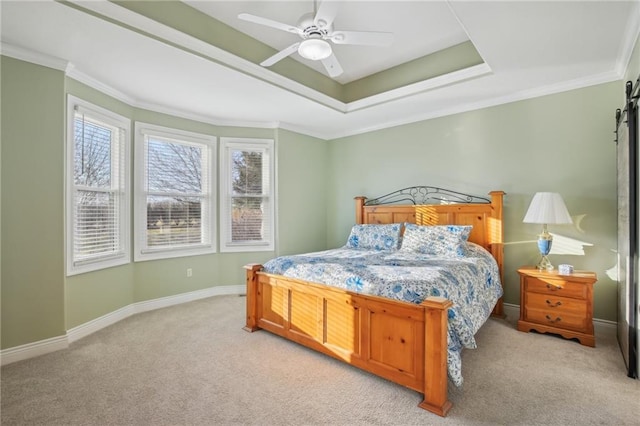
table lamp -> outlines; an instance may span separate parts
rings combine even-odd
[[[543,225],[542,233],[538,236],[537,246],[542,257],[536,268],[540,270],[553,270],[553,266],[547,257],[551,249],[553,237],[547,230],[547,224],[571,224],[572,220],[568,212],[562,197],[558,193],[546,192],[539,192],[534,195],[527,212],[523,220],[524,223],[535,223]]]

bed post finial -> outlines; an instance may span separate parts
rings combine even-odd
[[[356,206],[355,210],[356,214],[356,224],[363,224],[364,218],[364,205],[367,198],[367,197],[362,196],[359,196],[355,197]]]
[[[506,192],[502,191],[491,191],[490,193],[491,199],[491,203],[494,210],[493,217],[499,218],[501,221],[502,217],[503,198]]]

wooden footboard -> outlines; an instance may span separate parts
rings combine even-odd
[[[245,330],[252,332],[263,329],[424,394],[424,401],[418,406],[444,417],[452,405],[447,396],[447,310],[452,304],[449,300],[432,296],[419,305],[354,293],[340,289],[260,272],[262,266],[258,264],[246,265],[247,293],[247,314]]]
[[[447,309],[453,304],[444,298],[429,297],[419,305],[351,292],[337,288],[261,272],[262,266],[258,264],[247,265],[247,315],[245,331],[264,329],[424,394],[424,399],[418,406],[445,417],[452,405],[447,396]],[[503,232],[502,216],[504,191],[492,191],[488,200],[430,187],[410,187],[367,202],[366,197],[356,197],[356,224],[414,223],[421,225],[454,224],[473,226],[469,240],[489,250],[495,258],[502,278],[503,260]],[[408,205],[387,204],[388,199],[412,197],[413,203]],[[416,193],[420,200],[436,198],[439,204],[420,204],[416,202]],[[499,300],[492,313],[499,316],[503,314],[502,300]],[[463,202],[448,202],[449,197]]]

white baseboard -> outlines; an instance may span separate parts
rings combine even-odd
[[[69,344],[68,337],[64,335],[13,347],[0,351],[0,365],[4,365],[23,360],[35,357],[49,353],[68,348]]]
[[[149,300],[147,301],[137,302],[132,305],[134,309],[134,313],[139,313],[162,308],[193,301],[214,296],[234,294],[244,294],[246,289],[244,285],[239,285],[235,286],[221,286],[213,287],[172,296]]]
[[[235,285],[233,286],[218,286],[176,295],[134,303],[70,329],[64,335],[2,350],[0,354],[0,365],[4,365],[68,348],[69,344],[134,315],[140,313],[219,295],[245,294],[245,285]]]
[[[131,304],[112,312],[80,325],[67,330],[67,337],[70,344],[95,332],[114,324],[127,318],[136,313],[134,308],[134,304]]]
[[[617,332],[617,322],[613,321],[594,318],[593,320],[594,326],[594,331],[596,336],[615,335]],[[509,319],[513,319],[517,320],[520,315],[520,305],[504,303],[504,313]]]

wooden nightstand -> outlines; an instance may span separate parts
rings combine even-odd
[[[581,344],[594,347],[595,341],[593,322],[593,285],[598,280],[594,272],[577,271],[569,275],[560,275],[557,270],[551,271],[541,271],[534,267],[523,267],[517,270],[520,275],[520,317],[517,327],[519,331],[527,332],[534,330],[543,333],[555,333],[567,339],[576,338]]]

